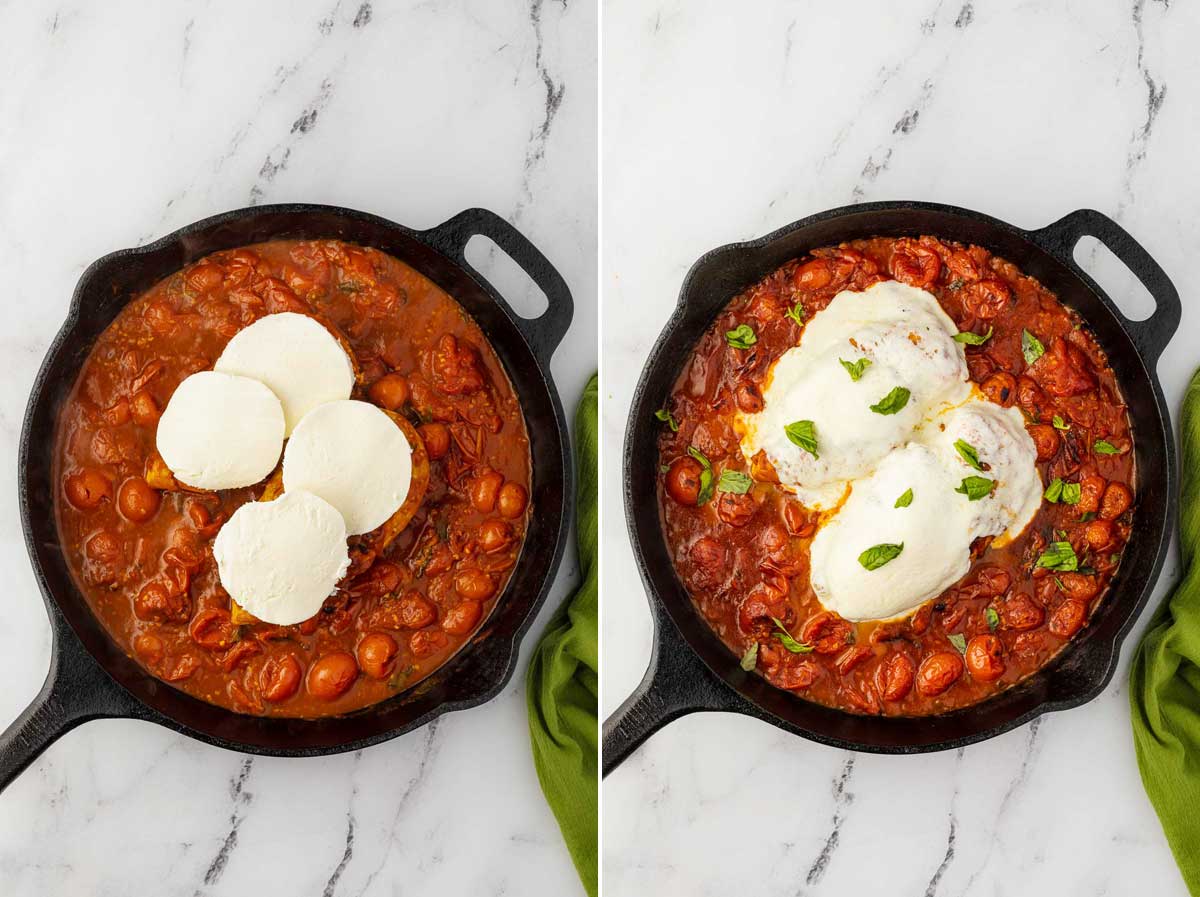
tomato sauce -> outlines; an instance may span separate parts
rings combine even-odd
[[[170,276],[130,302],[97,340],[60,415],[55,449],[56,507],[62,545],[78,587],[113,639],[151,674],[200,699],[243,713],[293,717],[321,717],[360,709],[407,689],[446,662],[490,614],[517,560],[526,530],[531,459],[521,406],[500,362],[478,325],[450,296],[409,266],[377,250],[336,241],[276,241],[215,253]],[[212,555],[212,539],[240,504],[258,499],[264,487],[202,493],[151,486],[157,419],[180,381],[210,367],[233,335],[264,315],[287,311],[314,315],[343,334],[361,373],[353,396],[402,415],[415,427],[429,456],[430,480],[424,499],[407,528],[381,550],[377,532],[351,538],[351,570],[315,617],[295,626],[235,622]]]
[[[747,669],[809,700],[854,713],[912,716],[935,714],[978,703],[1043,668],[1082,628],[1110,585],[1130,533],[1135,480],[1130,421],[1112,369],[1085,323],[1036,280],[981,248],[923,236],[916,238],[876,238],[825,248],[786,264],[734,298],[697,343],[661,412],[659,503],[664,534],[678,574],[702,617]],[[1022,535],[1000,548],[981,538],[971,546],[971,569],[960,581],[903,620],[852,622],[822,608],[809,583],[809,550],[819,519],[779,486],[765,457],[743,458],[734,424],[737,413],[757,413],[773,362],[799,342],[805,323],[842,290],[860,290],[887,278],[931,291],[958,328],[979,338],[964,347],[970,378],[989,401],[1020,408],[1038,453],[1038,467],[1044,486],[1062,480],[1063,491],[1052,490]],[[723,490],[716,484],[726,470],[751,477],[749,491]],[[743,324],[754,330],[755,342],[734,335]],[[1068,542],[1073,561],[1054,560]]]

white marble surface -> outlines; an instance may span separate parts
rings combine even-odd
[[[6,594],[0,637],[0,726],[6,726],[35,694],[47,668],[49,632],[21,541],[15,498],[16,444],[29,386],[83,267],[104,252],[143,242],[211,213],[252,203],[299,200],[360,207],[416,227],[429,227],[471,205],[488,207],[515,222],[561,270],[575,293],[575,325],[552,365],[560,390],[571,408],[595,362],[596,8],[547,0],[398,3],[321,0],[258,2],[53,3],[0,3],[0,268],[6,320],[0,335],[0,465],[6,473],[0,516],[0,566]],[[521,676],[494,702],[362,753],[307,761],[252,759],[199,744],[147,724],[112,720],[87,724],[61,740],[0,797],[0,891],[7,895],[480,894],[573,894],[582,892],[531,765]],[[549,603],[561,601],[576,573],[569,557]]]
[[[739,4],[613,0],[604,13],[602,270],[604,413],[604,713],[610,713],[640,680],[650,649],[649,617],[619,508],[620,452],[630,395],[646,353],[672,309],[683,274],[700,253],[723,243],[759,235],[810,213],[861,199],[924,199],[974,207],[1028,228],[1043,225],[1076,208],[1092,206],[1118,218],[1174,276],[1185,302],[1182,327],[1160,363],[1163,385],[1175,413],[1187,379],[1200,361],[1200,314],[1192,300],[1200,281],[1190,269],[1200,237],[1193,147],[1200,136],[1200,61],[1195,52],[1200,22],[1195,4],[1155,2],[872,2]],[[963,751],[906,758],[850,754],[804,742],[756,720],[728,715],[694,715],[665,728],[606,780],[604,789],[603,866],[606,895],[933,895],[1150,894],[1172,897],[1186,893],[1136,771],[1128,722],[1126,681],[1131,638],[1115,681],[1096,702]],[[1158,595],[1179,575],[1174,555],[1162,576]]]

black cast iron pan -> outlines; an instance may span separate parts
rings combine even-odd
[[[1042,229],[1028,232],[986,215],[956,207],[918,202],[877,202],[841,208],[811,216],[754,241],[721,247],[701,257],[686,276],[676,309],[651,352],[634,395],[624,449],[625,510],[636,559],[649,596],[656,638],[647,674],[631,697],[604,723],[603,769],[606,775],[661,726],[695,711],[732,711],[756,717],[805,738],[844,749],[903,754],[956,748],[1000,734],[1046,712],[1078,706],[1099,694],[1114,674],[1121,642],[1151,593],[1168,547],[1175,514],[1176,462],[1169,416],[1155,371],[1157,359],[1179,325],[1180,296],[1158,263],[1115,222],[1094,210],[1079,210]],[[787,261],[816,248],[859,238],[924,234],[980,245],[1004,257],[1041,282],[1085,318],[1106,351],[1128,403],[1134,429],[1138,488],[1133,532],[1111,590],[1081,634],[1050,665],[1014,687],[978,705],[930,718],[869,717],[843,713],[802,699],[740,669],[739,662],[702,621],[675,574],[662,533],[657,502],[645,499],[656,494],[658,425],[653,412],[663,406],[681,366],[720,309],[738,293]],[[1101,240],[1141,280],[1156,302],[1155,314],[1142,322],[1129,321],[1072,258],[1074,246],[1087,234]]]
[[[573,491],[568,433],[561,404],[550,374],[550,358],[571,323],[574,302],[564,281],[539,250],[501,217],[481,209],[466,210],[431,230],[416,231],[376,216],[344,208],[299,204],[255,207],[228,212],[191,225],[146,246],[112,253],[91,265],[79,281],[65,322],[50,348],[35,381],[26,412],[19,453],[19,504],[28,552],[50,619],[53,641],[50,669],[39,696],[0,737],[0,790],[48,746],[79,723],[98,718],[127,717],[151,721],[209,743],[234,750],[280,756],[311,756],[359,749],[401,735],[449,711],[477,706],[498,694],[513,674],[519,643],[544,600],[564,551]],[[280,238],[335,238],[378,248],[411,265],[453,296],[480,323],[518,393],[529,433],[533,470],[530,525],[518,564],[490,619],[454,658],[407,693],[349,715],[315,720],[262,718],[238,714],[195,699],[153,678],[111,641],[74,584],[60,548],[53,503],[58,488],[51,478],[57,414],[96,338],[132,298],[162,278],[210,252]],[[548,309],[537,319],[521,318],[465,260],[464,247],[475,234],[489,237],[513,259],[547,295]]]

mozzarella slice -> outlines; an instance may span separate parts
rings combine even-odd
[[[860,292],[842,291],[805,326],[800,344],[784,353],[774,366],[761,413],[741,416],[742,450],[748,459],[761,450],[773,464],[782,486],[811,508],[836,507],[850,482],[871,472],[888,453],[908,442],[915,430],[936,413],[967,398],[971,392],[963,347],[952,339],[958,330],[931,293],[893,281],[884,281]],[[789,440],[785,427],[801,419],[814,422],[818,449],[815,456]],[[898,386],[910,391],[907,403],[895,414],[883,414],[870,410]],[[863,359],[869,363],[855,381],[841,362],[853,364]]]
[[[345,520],[336,508],[317,496],[301,490],[288,491],[274,501],[245,503],[224,523],[212,544],[222,586],[241,607],[260,620],[277,625],[293,625],[315,615],[350,566]]]
[[[1015,537],[1033,520],[1042,499],[1042,483],[1036,467],[1036,449],[1018,412],[984,401],[973,400],[941,414],[915,434],[915,441],[887,455],[871,475],[856,481],[845,504],[821,527],[811,546],[811,584],[821,604],[850,620],[890,619],[908,614],[962,578],[969,570],[971,544],[979,537],[996,536],[998,545]],[[904,545],[898,556],[872,571],[859,561],[863,552],[879,544]],[[995,481],[991,493],[974,501],[958,490],[970,475]],[[975,470],[953,445],[960,439],[975,450],[985,470]],[[912,501],[897,509],[896,501],[911,488]]]
[[[156,441],[158,452],[176,479],[193,488],[215,490],[245,487],[261,481],[272,471],[278,462],[283,443],[285,423],[280,401],[268,387],[254,379],[211,371],[201,371],[186,378],[173,393],[158,423]]]
[[[296,427],[285,448],[282,472],[285,491],[306,490],[324,498],[345,516],[347,532],[352,535],[373,531],[400,507],[408,494],[412,471],[411,448],[403,433],[382,410],[371,404],[354,400],[343,400],[323,404],[307,414]]]
[[[349,398],[355,379],[353,364],[340,343],[325,327],[311,317],[290,311],[265,316],[239,332],[232,338],[214,365],[214,370],[256,379],[268,386],[281,400],[286,422],[286,435],[290,435],[303,416],[316,407],[327,402]]]

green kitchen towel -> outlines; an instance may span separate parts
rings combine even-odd
[[[563,604],[548,626],[534,652],[527,679],[527,698],[532,751],[541,787],[555,815],[579,875],[589,896],[596,897],[598,889],[598,547],[597,479],[598,471],[597,376],[593,376],[586,386],[575,417],[577,496],[577,543],[582,582],[577,592]]]
[[[1184,400],[1182,416],[1182,483],[1179,507],[1182,579],[1153,620],[1136,652],[1131,671],[1130,696],[1135,747],[1144,787],[1158,814],[1177,863],[1191,894],[1200,896],[1200,558],[1196,557],[1200,544],[1200,370],[1193,377]]]

